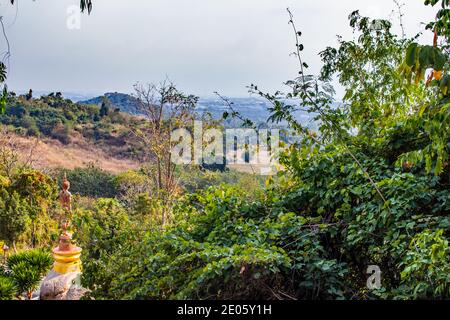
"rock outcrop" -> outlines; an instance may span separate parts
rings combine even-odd
[[[81,287],[81,273],[76,272],[63,274],[60,274],[54,271],[51,271],[44,280],[41,286],[40,291],[40,300],[79,300],[89,291]]]

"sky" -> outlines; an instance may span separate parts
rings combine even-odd
[[[295,50],[294,38],[288,22],[287,7],[293,12],[298,29],[303,32],[302,41],[305,46],[304,59],[311,66],[310,73],[316,73],[320,70],[321,62],[317,54],[328,46],[337,46],[336,36],[341,35],[350,40],[353,36],[346,17],[357,8],[362,14],[377,18],[391,18],[396,25],[394,30],[400,33],[397,14],[392,14],[396,7],[393,0],[289,0],[93,0],[94,9],[91,15],[78,15],[79,0],[18,0],[17,6],[11,6],[8,0],[0,0],[0,15],[3,19],[11,48],[8,85],[12,90],[56,91],[80,93],[94,95],[112,91],[131,93],[135,82],[154,83],[169,77],[183,92],[209,98],[216,91],[230,97],[248,97],[248,85],[255,84],[268,93],[284,89],[283,82],[296,76],[298,71],[297,60],[289,54]],[[422,23],[432,21],[436,10],[423,5],[424,0],[403,0],[404,25],[407,36],[412,36],[425,29]],[[6,50],[5,40],[0,37],[0,50]],[[426,33],[421,41],[431,41],[432,34]],[[343,92],[338,87],[338,96]]]

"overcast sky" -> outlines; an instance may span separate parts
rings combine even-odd
[[[355,9],[373,17],[398,19],[391,14],[395,7],[392,0],[290,0],[95,0],[92,15],[82,15],[80,29],[69,29],[66,21],[75,22],[68,13],[68,7],[79,4],[79,0],[18,0],[18,9],[8,4],[10,0],[0,0],[0,15],[3,15],[12,51],[8,84],[12,90],[63,91],[95,94],[114,91],[130,93],[135,82],[156,82],[168,76],[184,91],[206,97],[217,91],[228,96],[248,96],[246,86],[253,82],[268,91],[283,89],[282,82],[297,75],[296,60],[288,55],[295,49],[286,11],[289,6],[295,16],[298,27],[304,33],[305,59],[312,66],[311,71],[319,71],[320,61],[317,54],[327,46],[335,45],[337,33],[351,40],[352,35],[346,16]],[[404,24],[408,35],[414,35],[425,28],[419,23],[433,20],[434,10],[423,5],[424,0],[404,0]],[[6,42],[1,38],[0,43],[3,51]]]

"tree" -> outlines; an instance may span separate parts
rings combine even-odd
[[[135,135],[142,141],[146,155],[148,176],[153,179],[155,192],[154,196],[168,203],[176,194],[178,189],[178,183],[175,173],[175,165],[172,161],[171,151],[173,146],[171,139],[171,135],[172,131],[178,128],[184,128],[193,122],[194,116],[193,112],[199,98],[192,95],[187,95],[178,90],[168,79],[158,84],[151,84],[143,85],[138,83],[134,86],[135,92],[135,96],[138,102],[138,107],[146,119],[145,125],[142,129],[134,131]],[[164,225],[167,220],[166,213],[162,212],[162,224]]]
[[[15,252],[17,251],[16,246],[16,242],[21,235],[26,231],[30,224],[30,219],[28,211],[29,207],[27,204],[26,200],[22,199],[17,192],[10,193],[4,189],[0,189],[0,239],[4,239],[9,244],[13,246]]]
[[[105,97],[102,97],[102,102],[100,110],[100,117],[102,118],[108,115],[109,113],[110,104],[111,104],[108,97],[107,96],[103,96]]]
[[[53,181],[46,175],[38,171],[27,169],[25,169],[14,176],[10,189],[18,193],[21,199],[26,202],[28,215],[31,221],[30,227],[27,231],[27,239],[29,239],[29,246],[35,248],[41,245],[46,245],[52,242],[52,238],[56,236],[55,231],[55,224],[51,219],[49,215],[48,209],[56,195]]]
[[[450,101],[450,61],[449,57],[450,47],[450,3],[446,0],[426,0],[425,5],[436,6],[440,1],[441,7],[436,14],[436,21],[428,24],[426,28],[434,32],[434,40],[432,45],[421,45],[414,41],[407,47],[404,60],[400,68],[401,73],[406,81],[417,86],[425,86],[433,88],[434,99],[420,108],[413,125],[423,127],[424,133],[428,139],[428,143],[403,155],[399,160],[399,165],[425,163],[427,172],[434,171],[435,175],[441,175],[448,164],[450,140],[450,123],[449,119]],[[425,80],[427,71],[429,75]]]
[[[396,118],[404,116],[412,112],[418,112],[420,106],[417,101],[424,101],[427,93],[424,86],[414,86],[404,82],[403,77],[398,73],[397,68],[403,60],[403,53],[410,41],[399,38],[391,32],[392,22],[385,20],[374,20],[361,16],[357,10],[349,16],[350,24],[355,35],[354,40],[346,41],[339,37],[339,45],[338,49],[330,47],[320,53],[324,64],[321,74],[323,80],[331,81],[333,76],[337,76],[341,85],[345,87],[345,94],[343,98],[344,111],[351,119],[350,125],[358,130],[360,136],[365,134],[375,136],[382,134],[387,126],[391,125]]]

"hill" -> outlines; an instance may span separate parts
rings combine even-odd
[[[121,112],[125,112],[134,115],[140,115],[141,113],[138,107],[136,98],[128,94],[115,92],[113,93],[106,93],[102,96],[97,97],[90,99],[78,102],[78,104],[85,105],[99,105],[103,102],[103,97],[106,97],[115,108],[119,108]]]
[[[46,145],[51,146],[49,151],[60,145],[66,148],[75,147],[93,154],[98,154],[100,158],[124,159],[134,161],[142,160],[142,147],[132,131],[142,125],[142,119],[114,110],[109,110],[108,115],[101,115],[99,106],[78,104],[57,94],[50,95],[28,101],[22,97],[9,96],[5,114],[0,114],[0,124],[8,128],[8,132],[13,132],[18,136],[28,139],[38,138],[43,141],[47,141]],[[97,158],[87,154],[85,159]],[[92,148],[98,151],[93,152]]]
[[[45,172],[51,169],[58,169],[62,168],[72,170],[72,169],[89,167],[93,165],[110,173],[117,174],[131,169],[135,169],[139,168],[140,163],[136,160],[112,156],[100,148],[88,143],[86,139],[79,137],[74,141],[66,145],[57,140],[49,138],[42,138],[38,139],[19,135],[13,132],[6,132],[3,130],[2,135],[14,148],[17,151],[21,161],[29,164],[34,168]]]
[[[230,98],[229,100],[233,105],[233,109],[239,113],[244,118],[249,119],[258,124],[263,124],[267,125],[267,120],[270,115],[269,111],[271,104],[269,101],[255,97],[245,97],[243,98]],[[79,101],[78,104],[83,105],[101,105],[104,98],[107,97],[113,108],[117,108],[121,111],[133,115],[141,115],[136,98],[131,95],[122,93],[115,92],[113,93],[106,93],[102,96],[100,96],[87,100]],[[222,99],[218,98],[200,98],[195,111],[200,115],[209,114],[212,118],[217,120],[222,118],[223,114],[230,111],[229,107]],[[311,122],[311,115],[301,111],[294,113],[295,118],[300,122],[306,125]],[[227,127],[238,127],[242,124],[240,120],[230,117],[223,123]],[[286,126],[287,122],[283,122],[279,125]],[[295,103],[295,101],[288,101],[291,103]]]

